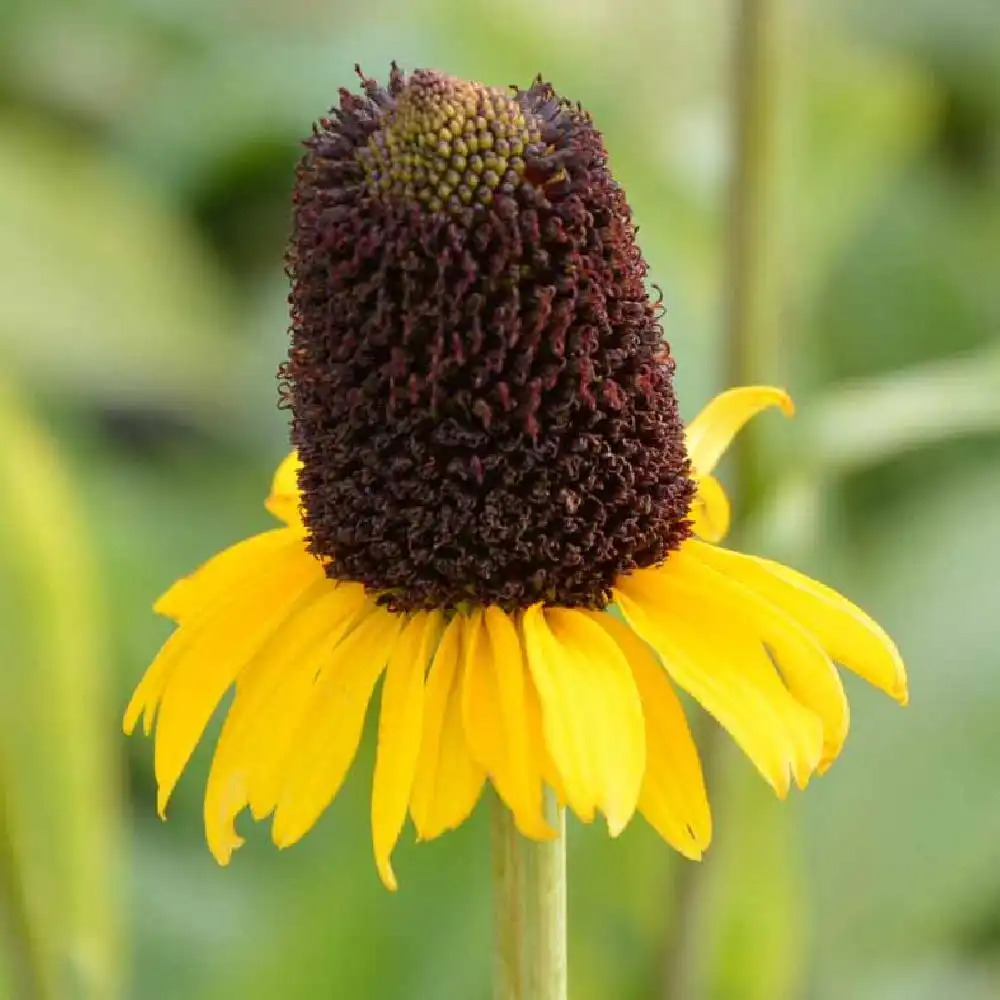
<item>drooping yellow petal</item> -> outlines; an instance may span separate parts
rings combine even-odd
[[[689,515],[693,523],[694,534],[708,542],[717,542],[722,540],[728,532],[731,520],[731,512],[728,498],[720,482],[710,473],[697,478],[697,492],[693,501]]]
[[[462,695],[463,719],[467,741],[474,758],[492,779],[501,797],[513,812],[516,825],[523,835],[535,839],[548,839],[556,835],[544,818],[542,802],[542,783],[540,765],[530,744],[525,687],[526,666],[518,632],[511,618],[497,607],[491,607],[471,619],[466,652],[466,670]]]
[[[410,804],[411,815],[420,839],[428,840],[458,826],[468,818],[478,800],[485,778],[484,769],[474,760],[468,745],[461,718],[461,695],[465,669],[464,650],[467,634],[476,627],[465,614],[457,614],[450,621],[439,644],[426,682],[422,741]]]
[[[790,692],[800,703],[814,712],[823,721],[824,751],[819,770],[824,771],[839,754],[847,735],[850,719],[848,702],[839,675],[818,639],[785,610],[768,599],[752,582],[756,573],[753,561],[742,555],[692,540],[678,555],[682,562],[681,569],[693,577],[699,577],[705,586],[717,590],[719,603],[727,608],[727,619],[758,635],[769,649]]]
[[[711,473],[734,437],[750,419],[768,407],[778,406],[787,417],[794,413],[794,403],[784,390],[766,386],[751,386],[730,389],[718,395],[708,403],[686,429],[686,445],[695,475],[701,477]]]
[[[375,685],[394,649],[403,625],[403,617],[377,607],[368,613],[338,645],[317,679],[308,708],[299,725],[284,764],[285,778],[274,815],[272,838],[279,849],[291,846],[309,831],[339,791],[358,749],[366,713]]]
[[[218,605],[245,588],[255,576],[267,574],[278,561],[299,549],[300,545],[291,533],[279,529],[249,538],[221,552],[193,574],[175,583],[155,606],[155,610],[177,620],[183,615],[190,620],[189,627],[173,633],[148,669],[136,689],[125,712],[123,727],[126,734],[131,734],[141,712],[145,734],[150,732],[160,700],[179,659],[200,627],[217,609]]]
[[[254,754],[248,777],[247,796],[250,810],[255,820],[262,820],[275,810],[288,772],[287,759],[295,743],[302,721],[312,702],[318,677],[331,662],[339,645],[375,608],[374,600],[364,593],[364,588],[358,583],[341,583],[337,590],[346,588],[348,593],[337,606],[331,608],[329,618],[313,643],[299,655],[293,668],[274,678],[280,682],[273,688],[261,681],[260,688],[253,689],[241,679],[237,692],[238,699],[243,687],[248,687],[247,696],[253,695],[266,713],[265,722],[257,731],[254,741]]]
[[[611,836],[617,836],[625,827],[636,809],[645,766],[645,725],[639,696],[626,659],[609,635],[584,614],[570,609],[546,609],[536,604],[524,612],[522,625],[529,668],[540,697],[546,744],[564,785],[568,803],[584,822],[592,820],[596,808],[605,813]]]
[[[638,805],[639,811],[666,841],[688,858],[699,860],[710,842],[712,830],[711,815],[698,752],[686,720],[683,708],[672,687],[666,672],[647,645],[628,627],[608,613],[588,612],[588,616],[608,632],[626,656],[642,702],[646,736],[646,765]]]
[[[164,691],[177,660],[173,654],[181,640],[176,630],[168,639],[144,674],[132,695],[124,714],[122,726],[125,735],[132,735],[141,714],[143,720],[144,735],[149,736]]]
[[[820,720],[791,697],[756,636],[727,620],[727,605],[718,599],[718,592],[695,585],[677,570],[675,552],[664,568],[671,566],[671,574],[643,569],[624,577],[615,593],[618,606],[636,632],[659,653],[671,677],[725,727],[781,798],[788,794],[790,770],[802,786],[821,761],[823,732]]]
[[[234,819],[250,800],[251,781],[260,783],[265,774],[279,772],[290,741],[293,727],[305,709],[316,675],[332,654],[333,646],[366,609],[364,589],[358,584],[338,584],[325,580],[315,585],[319,595],[291,615],[239,676],[236,694],[221,732],[210,770],[204,804],[205,833],[210,850],[221,865],[228,864],[233,850],[243,843],[235,831]],[[272,797],[267,812],[275,805]]]
[[[266,510],[292,528],[300,528],[302,523],[300,504],[300,492],[298,482],[298,475],[301,465],[297,452],[293,451],[281,461],[274,475],[270,493],[265,502]]]
[[[172,661],[159,709],[154,750],[154,769],[158,786],[158,809],[162,816],[173,789],[209,719],[227,689],[234,683],[242,669],[279,627],[309,588],[323,578],[321,566],[301,549],[291,549],[262,564],[258,575],[195,621],[181,626],[159,655]]]
[[[404,825],[421,745],[424,698],[424,680],[427,667],[440,639],[444,626],[444,618],[441,612],[417,613],[406,626],[388,664],[382,693],[376,761],[373,781],[371,818],[375,859],[383,884],[392,891],[396,891],[397,883],[391,864],[391,855]]]
[[[789,768],[798,786],[803,789],[823,762],[824,738],[822,720],[810,709],[794,698],[782,680],[760,638],[757,623],[742,622],[735,613],[727,620],[727,614],[734,606],[726,600],[725,592],[714,586],[709,591],[686,584],[681,592],[686,596],[676,603],[677,617],[683,617],[689,630],[685,636],[683,628],[678,629],[683,646],[697,654],[699,650],[714,658],[736,664],[740,676],[749,683],[772,714],[774,731],[783,738]],[[726,628],[706,634],[705,623],[727,621]],[[712,609],[709,615],[703,615],[706,606]],[[692,628],[692,623],[700,617],[702,621]]]
[[[735,677],[731,665],[724,660],[720,662],[703,650],[686,648],[668,626],[663,616],[649,617],[645,607],[623,592],[616,592],[616,603],[631,627],[657,651],[673,680],[691,695],[728,731],[780,797],[787,796],[789,785],[790,752],[784,735],[776,730],[774,714],[745,680]]]
[[[221,551],[190,574],[178,580],[155,602],[153,608],[156,613],[178,622],[184,619],[204,612],[205,608],[223,599],[259,573],[262,564],[282,551],[294,547],[301,547],[301,539],[286,529],[279,528],[251,536]]]
[[[549,752],[544,733],[541,700],[529,669],[524,676],[525,702],[525,711],[528,734],[529,752],[532,760],[538,761],[543,783],[553,791],[560,806],[565,806],[568,800],[562,780]]]
[[[780,607],[816,637],[832,658],[904,705],[908,699],[907,679],[904,664],[894,642],[871,617],[836,591],[784,565],[762,558],[743,555],[726,550],[716,550],[712,557],[728,572]]]

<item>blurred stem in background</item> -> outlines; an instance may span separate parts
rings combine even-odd
[[[781,213],[778,160],[779,104],[778,89],[781,83],[782,0],[738,0],[739,12],[733,48],[729,225],[725,279],[725,387],[775,381],[781,374],[774,371],[788,346],[783,335],[784,306],[779,268]],[[760,426],[747,426],[734,442],[735,469],[729,485],[738,513],[759,504],[764,463],[760,445]]]
[[[790,14],[782,0],[737,0],[732,46],[730,138],[731,161],[728,200],[728,238],[724,279],[724,387],[763,383],[780,384],[785,374],[787,354],[784,271],[781,260],[787,191],[782,188],[781,134],[788,117],[783,101],[787,94]],[[707,866],[680,863],[674,885],[673,918],[664,947],[663,1000],[696,1000],[710,992],[709,982],[718,978],[706,965],[718,961],[716,941],[706,943],[705,936],[725,936],[725,915],[708,914],[712,871],[725,864],[716,847]],[[758,426],[747,427],[735,441],[728,489],[740,524],[760,504],[768,475]],[[743,812],[730,822],[745,834],[753,819],[744,812],[753,805],[724,771],[720,754],[721,730],[702,715],[695,720],[703,765],[717,811],[727,811],[724,791],[740,802]],[[759,995],[746,975],[750,996]]]
[[[494,1000],[567,1000],[567,954],[565,817],[552,792],[547,790],[545,803],[546,819],[558,834],[554,840],[546,842],[530,841],[517,832],[510,809],[495,796],[493,803],[493,881],[494,903]]]

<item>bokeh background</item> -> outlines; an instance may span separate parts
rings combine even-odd
[[[268,525],[260,500],[287,440],[273,375],[287,343],[282,257],[296,144],[360,64],[382,76],[392,58],[498,84],[525,83],[539,70],[594,112],[639,221],[641,243],[664,294],[684,413],[690,417],[726,380],[732,87],[735,4],[716,0],[509,0],[505,3],[265,0],[2,0],[0,37],[0,997],[16,999],[488,998],[490,955],[488,810],[440,842],[397,850],[398,894],[384,892],[373,869],[367,823],[372,733],[343,795],[301,846],[279,855],[258,827],[228,870],[218,869],[202,843],[200,801],[211,738],[180,785],[165,826],[155,818],[150,743],[119,734],[127,694],[169,631],[149,608],[165,585],[222,546]],[[912,705],[905,711],[848,678],[855,724],[842,760],[807,792],[779,805],[725,741],[716,741],[709,778],[718,831],[707,861],[690,867],[638,821],[615,843],[599,829],[570,825],[571,994],[574,1000],[937,1000],[1000,996],[1000,642],[1000,6],[993,0],[786,0],[774,38],[772,201],[762,223],[771,258],[766,336],[756,348],[760,377],[789,385],[801,408],[796,422],[762,417],[756,488],[747,492],[741,542],[824,577],[871,610],[899,641],[911,669]]]

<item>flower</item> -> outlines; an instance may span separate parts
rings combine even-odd
[[[319,122],[298,170],[288,267],[292,282],[292,346],[281,376],[296,449],[276,472],[266,508],[285,524],[229,547],[168,590],[154,607],[178,625],[138,686],[125,713],[125,731],[156,726],[155,767],[160,815],[212,714],[229,688],[236,687],[212,762],[205,798],[207,844],[222,865],[241,843],[234,820],[246,806],[257,820],[273,815],[272,836],[279,848],[299,841],[335,797],[357,752],[368,704],[382,678],[372,809],[374,855],[384,885],[396,888],[390,857],[409,813],[420,839],[432,839],[466,820],[489,780],[528,838],[552,837],[542,806],[546,786],[585,823],[601,812],[613,837],[639,812],[681,854],[698,859],[711,839],[711,818],[699,761],[675,684],[716,717],[780,797],[831,765],[848,734],[848,704],[833,660],[905,703],[906,680],[899,654],[880,626],[842,596],[782,565],[722,548],[730,511],[714,467],[743,423],[769,406],[793,412],[783,390],[754,386],[721,393],[685,430],[671,385],[674,365],[644,285],[646,271],[624,195],[611,176],[601,137],[587,114],[538,81],[527,91],[502,92],[423,70],[406,78],[394,65],[387,89],[362,76],[363,96],[342,92],[340,106]]]

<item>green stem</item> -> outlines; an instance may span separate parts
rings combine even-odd
[[[522,837],[516,830],[511,812],[498,798],[494,799],[492,828],[495,939],[494,1000],[567,1000],[566,883],[565,819],[551,792],[546,791],[546,817],[559,835],[550,842],[538,842]]]
[[[522,859],[517,847],[518,834],[514,826],[510,812],[497,795],[492,800],[492,861],[494,928],[494,1000],[516,1000],[524,995],[522,947],[524,918],[522,899]]]

